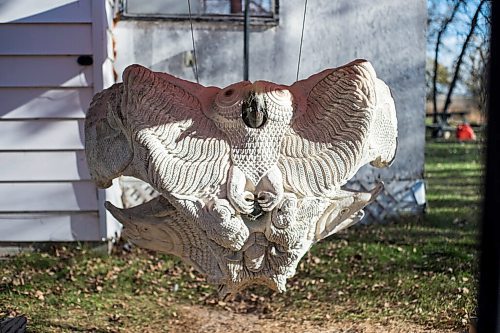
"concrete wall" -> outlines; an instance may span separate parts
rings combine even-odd
[[[426,0],[399,1],[395,0],[370,1],[366,0],[318,0],[309,3],[307,14],[302,55],[300,78],[305,78],[326,68],[337,67],[357,58],[364,58],[372,62],[377,73],[391,88],[396,103],[399,131],[399,147],[395,162],[391,168],[382,170],[365,167],[358,173],[357,179],[365,183],[370,183],[379,178],[385,181],[389,189],[394,186],[400,191],[412,191],[408,186],[423,178],[424,148],[425,52]],[[120,20],[114,30],[116,53],[115,67],[119,75],[128,64],[138,63],[159,71],[164,71],[189,80],[195,79],[192,67],[185,67],[184,54],[192,49],[189,22]],[[253,27],[250,39],[250,80],[266,80],[287,84],[295,82],[303,12],[303,0],[282,0],[279,9],[279,25],[272,27]],[[225,86],[242,79],[243,67],[243,38],[242,25],[234,22],[194,22],[196,48],[198,57],[200,82],[205,85]]]

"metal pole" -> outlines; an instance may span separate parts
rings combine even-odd
[[[244,21],[244,75],[244,80],[247,81],[249,80],[249,22],[249,0],[245,0]]]
[[[497,92],[500,82],[499,76],[500,68],[500,2],[491,0],[492,10],[491,47],[489,77],[489,98],[487,124],[486,176],[485,180],[484,203],[480,250],[480,279],[478,309],[478,333],[500,333],[500,222],[498,212],[500,205],[500,148],[500,96]]]

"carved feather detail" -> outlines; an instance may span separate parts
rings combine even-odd
[[[218,268],[218,263],[209,249],[208,240],[202,230],[193,226],[193,222],[187,219],[173,206],[169,202],[166,198],[160,196],[142,205],[128,209],[120,209],[107,202],[106,207],[124,226],[124,234],[130,241],[139,246],[145,248],[175,255],[187,261],[203,274],[207,275],[209,274],[214,278],[221,275]]]
[[[296,82],[290,89],[298,102],[295,116],[290,129],[283,139],[281,155],[279,165],[287,191],[306,196],[329,196],[348,181],[366,161],[366,147],[370,131],[377,131],[372,126],[374,113],[387,111],[377,109],[377,101],[375,87],[376,76],[370,64],[362,61],[357,61],[339,68],[327,70],[308,79]]]
[[[225,182],[229,166],[229,155],[230,149],[224,135],[202,111],[202,105],[198,98],[181,86],[192,85],[191,90],[195,92],[203,87],[162,73],[156,73],[137,65],[126,68],[123,77],[123,93],[121,107],[123,118],[123,126],[129,133],[138,151],[144,150],[144,156],[134,156],[140,160],[144,158],[146,181],[152,184],[158,191],[180,195],[216,193]]]

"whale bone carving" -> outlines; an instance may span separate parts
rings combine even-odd
[[[127,209],[120,209],[106,202],[106,207],[124,226],[123,235],[138,246],[178,256],[206,275],[209,282],[218,286],[221,297],[236,293],[250,284],[263,284],[279,291],[286,291],[286,279],[294,275],[298,262],[314,243],[354,224],[363,217],[363,210],[384,188],[380,182],[369,192],[355,192],[342,187],[367,162],[378,168],[389,166],[394,158],[397,145],[397,123],[394,103],[388,87],[377,77],[371,64],[364,60],[356,60],[342,67],[326,70],[288,86],[263,81],[235,83],[225,88],[207,87],[162,73],[153,72],[139,65],[131,65],[123,72],[123,83],[118,83],[94,96],[85,123],[87,161],[92,179],[101,187],[109,187],[114,178],[124,175],[136,177],[152,185],[162,195],[146,203]]]

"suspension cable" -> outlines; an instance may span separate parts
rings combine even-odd
[[[303,20],[302,25],[302,29],[300,43],[298,60],[297,73],[296,77],[296,81],[298,81],[299,77],[300,67],[301,61],[301,57],[303,42],[304,31],[305,25],[306,16],[307,8],[307,4],[308,0],[305,0],[304,5]]]
[[[193,26],[192,20],[192,16],[190,0],[187,0],[188,4],[189,18],[190,22],[191,34],[193,50],[194,58],[194,70],[195,74],[196,82],[199,83],[199,79],[198,68],[197,63],[198,65],[197,58],[195,44]]]

